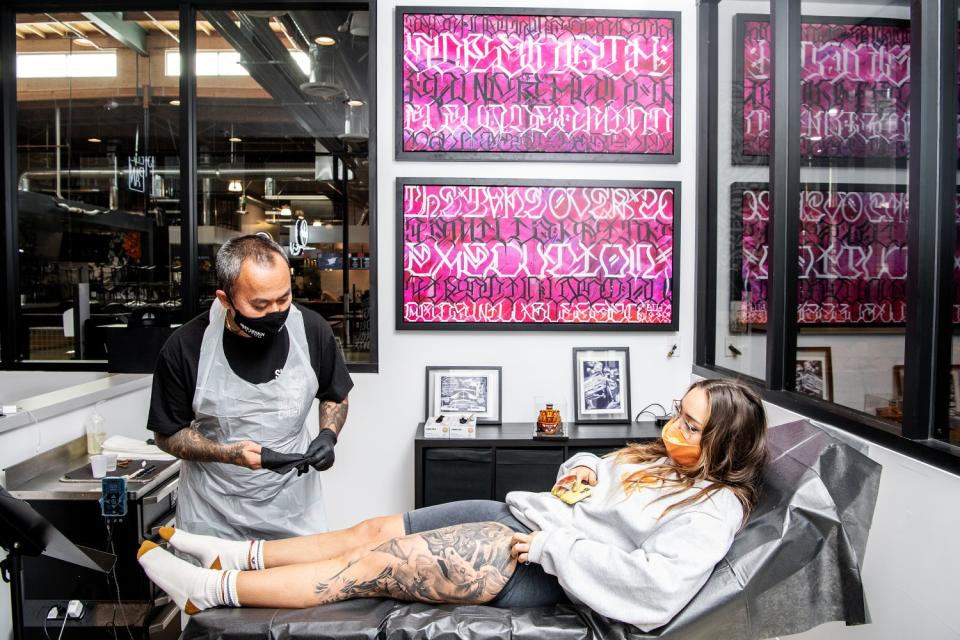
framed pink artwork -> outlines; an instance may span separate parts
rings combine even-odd
[[[677,331],[678,324],[678,280],[680,183],[670,182],[557,181],[404,178],[397,181],[397,287],[396,320],[398,329],[649,330]]]

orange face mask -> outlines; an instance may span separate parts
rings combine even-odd
[[[691,466],[698,461],[701,453],[701,448],[699,444],[693,445],[688,443],[682,431],[679,427],[677,420],[671,420],[663,429],[662,434],[662,438],[668,454],[673,461],[682,466]]]

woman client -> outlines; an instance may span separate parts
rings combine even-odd
[[[761,400],[752,389],[736,380],[705,380],[690,385],[658,441],[631,445],[602,458],[586,453],[577,454],[562,465],[557,476],[590,488],[587,498],[559,500],[555,492],[510,492],[505,501],[460,501],[367,520],[349,529],[282,540],[228,541],[169,528],[160,533],[179,552],[196,557],[205,569],[189,564],[147,540],[137,554],[146,574],[189,614],[214,606],[302,608],[353,598],[384,597],[431,603],[483,604],[501,607],[535,607],[571,601],[587,605],[598,613],[649,630],[665,624],[692,599],[724,556],[758,498],[760,473],[766,460],[766,418]]]

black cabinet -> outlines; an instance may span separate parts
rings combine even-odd
[[[510,423],[498,426],[478,426],[476,439],[430,439],[423,437],[423,424],[420,425],[415,443],[415,506],[419,508],[452,501],[471,499],[490,499],[503,500],[507,493],[514,490],[547,491],[553,485],[560,464],[576,453],[587,452],[603,455],[620,448],[629,442],[647,441],[659,437],[660,431],[650,422],[627,425],[565,425],[569,438],[565,441],[533,440],[534,426],[529,423]]]
[[[563,448],[548,449],[543,447],[530,449],[496,449],[496,459],[494,499],[503,501],[508,492],[518,490],[539,492],[549,490],[555,482],[558,467],[564,460]]]
[[[491,464],[493,460],[493,451],[489,449],[447,448],[428,449],[425,453],[424,468],[426,474],[436,480],[425,487],[424,506],[439,504],[460,500],[465,500],[488,495],[493,482],[493,472]]]

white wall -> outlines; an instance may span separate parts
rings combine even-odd
[[[574,346],[629,346],[631,351],[632,405],[635,411],[650,402],[668,403],[687,383],[692,362],[694,322],[694,279],[695,187],[696,9],[694,0],[647,0],[642,9],[682,11],[681,107],[680,120],[682,162],[678,165],[588,163],[398,162],[393,158],[394,138],[394,1],[378,2],[378,119],[377,123],[378,173],[378,280],[380,373],[355,375],[349,421],[337,449],[337,464],[328,474],[328,515],[332,526],[342,526],[364,517],[413,507],[413,439],[418,421],[423,419],[424,367],[428,365],[499,365],[503,367],[503,417],[505,421],[534,421],[533,396],[564,394],[570,407],[573,393],[572,352]],[[659,333],[547,332],[396,332],[395,328],[395,177],[525,178],[655,180],[680,180],[683,184],[681,207],[681,246],[679,282],[680,335]],[[474,6],[634,9],[640,6],[623,0],[589,2],[562,0],[524,2],[499,0],[464,3]],[[679,340],[679,356],[668,360],[665,353]],[[450,6],[448,2],[422,1],[408,4]]]

